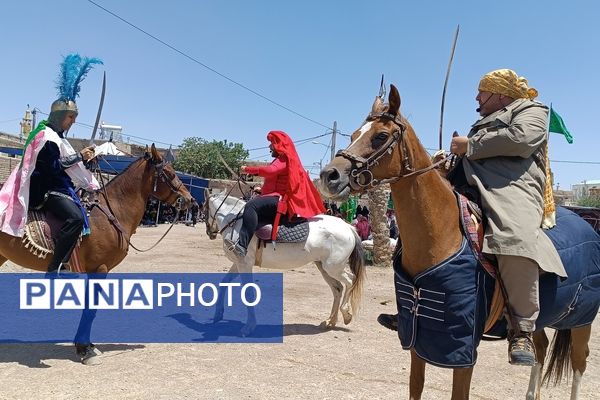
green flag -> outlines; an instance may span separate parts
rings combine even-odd
[[[566,127],[560,115],[552,108],[550,108],[550,113],[549,132],[558,133],[564,135],[568,143],[571,144],[573,143],[573,138],[572,136]]]

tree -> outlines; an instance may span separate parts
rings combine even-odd
[[[200,137],[191,137],[184,140],[174,165],[175,169],[205,178],[220,179],[227,179],[231,178],[231,174],[220,160],[219,153],[227,163],[234,171],[238,170],[243,160],[248,157],[248,151],[244,149],[242,143],[231,143],[226,140],[222,141],[218,141],[214,140],[210,142]]]
[[[600,196],[596,195],[589,195],[584,197],[583,197],[577,201],[577,205],[585,207],[591,207],[600,208]]]
[[[389,193],[389,185],[378,186],[369,191],[369,206],[371,221],[371,228],[373,235],[373,266],[387,267],[391,265],[391,252],[389,246],[389,229],[387,225],[387,218],[386,213],[388,205]]]

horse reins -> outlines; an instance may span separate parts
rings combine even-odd
[[[394,123],[397,127],[387,139],[385,143],[374,152],[367,158],[362,157],[348,151],[347,149],[338,151],[337,155],[348,159],[352,164],[353,168],[350,172],[350,178],[349,183],[352,189],[356,190],[368,188],[372,188],[381,184],[389,183],[393,183],[401,179],[420,175],[435,169],[446,160],[443,159],[422,169],[415,170],[413,169],[405,139],[406,126],[402,120],[400,115],[395,115],[385,112],[380,113],[370,113],[365,121],[373,121],[377,119],[387,119]],[[379,180],[375,179],[370,169],[373,166],[379,164],[379,160],[387,154],[391,154],[394,148],[399,143],[402,148],[402,169],[408,173],[391,178]],[[361,176],[365,178],[361,182]]]
[[[208,216],[206,219],[207,230],[207,234],[221,234],[228,228],[235,224],[241,217],[241,210],[238,215],[226,224],[218,231],[214,231],[210,228],[212,224],[216,222],[216,217],[219,211],[224,204],[226,200],[232,192],[234,186],[232,186],[227,192],[224,197],[222,201],[215,211],[211,222],[210,209],[210,204],[208,201],[206,202],[207,206]],[[238,181],[240,180],[238,177]]]
[[[148,248],[143,250],[136,247],[130,240],[129,236],[114,214],[106,189],[106,185],[100,168],[98,163],[97,169],[102,185],[101,192],[105,199],[108,210],[107,210],[97,201],[91,203],[92,207],[96,207],[103,213],[122,236],[130,247],[139,252],[146,252],[151,250],[159,244],[163,240],[173,227],[175,224],[174,222],[178,220],[181,209],[182,196],[178,195],[176,202],[176,214],[172,224],[167,230],[158,240],[155,244]],[[183,185],[182,181],[176,188],[164,171],[164,161],[156,164],[150,164],[155,168],[155,172],[153,186],[153,192],[155,192],[157,188],[158,179],[160,179],[169,186],[169,188],[177,194]],[[107,160],[103,160],[112,168],[115,169]]]
[[[353,190],[372,188],[380,184],[397,182],[401,179],[420,175],[435,169],[447,160],[444,158],[424,168],[418,170],[414,170],[410,160],[407,146],[404,138],[406,126],[401,119],[401,115],[395,115],[385,112],[374,114],[371,112],[365,121],[372,121],[383,118],[391,121],[398,127],[387,139],[385,143],[367,158],[356,155],[346,150],[341,150],[336,154],[349,160],[354,168],[350,172],[349,184]],[[378,180],[374,178],[370,168],[378,164],[380,159],[388,153],[391,154],[394,148],[399,141],[402,148],[402,164],[403,170],[409,172],[393,178]],[[496,268],[497,277],[502,295],[504,298],[508,317],[514,329],[518,326],[516,322],[516,318],[508,300],[508,294],[500,275],[499,268]],[[360,178],[364,174],[368,181],[361,182]]]

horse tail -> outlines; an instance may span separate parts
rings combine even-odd
[[[363,284],[366,277],[366,272],[364,262],[364,251],[362,246],[362,242],[356,231],[353,229],[354,240],[355,244],[349,258],[349,264],[351,272],[354,274],[354,279],[349,290],[350,302],[353,311],[356,315],[360,307],[361,297],[362,299]]]
[[[555,386],[560,383],[564,375],[568,380],[571,364],[570,358],[571,352],[571,329],[565,329],[556,331],[551,344],[552,349],[549,363],[543,378],[543,384],[548,384],[552,379]]]

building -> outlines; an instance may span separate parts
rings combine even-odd
[[[115,142],[123,142],[122,137],[122,126],[114,125],[110,125],[102,122],[99,127],[100,128],[99,137],[100,140],[105,140]]]
[[[556,205],[563,206],[571,206],[575,204],[573,197],[573,192],[571,191],[559,190],[554,190],[553,194]]]
[[[26,138],[28,137],[33,128],[33,117],[32,113],[29,109],[29,107],[28,107],[25,113],[25,115],[20,124],[21,129],[20,130],[20,137],[21,139]]]
[[[600,180],[586,180],[581,183],[573,185],[571,186],[573,194],[573,200],[576,202],[582,198],[591,197],[600,197]]]

